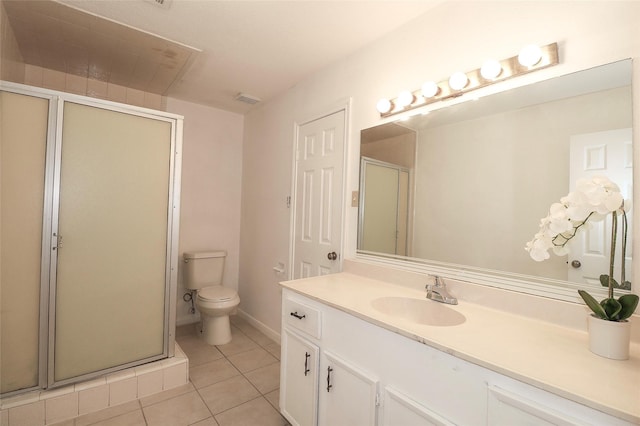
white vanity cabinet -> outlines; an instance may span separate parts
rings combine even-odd
[[[410,426],[449,425],[493,426],[548,425],[597,425],[618,426],[635,424],[579,403],[447,353],[447,347],[437,349],[421,342],[419,337],[410,338],[388,329],[379,321],[364,315],[360,318],[338,305],[333,307],[286,288],[283,292],[283,318],[280,405],[283,414],[293,425],[348,426],[355,425]],[[304,356],[311,354],[311,378],[307,383],[294,377],[304,375]]]

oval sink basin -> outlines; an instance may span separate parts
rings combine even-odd
[[[465,316],[455,310],[450,308],[442,303],[426,300],[402,297],[384,297],[376,299],[371,302],[372,307],[379,312],[387,315],[406,320],[419,324],[434,326],[452,326],[464,323],[466,319]]]

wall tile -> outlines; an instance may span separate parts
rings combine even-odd
[[[65,76],[66,76],[65,91],[71,93],[82,95],[86,95],[87,91],[87,78],[80,76],[66,73]]]
[[[144,92],[144,102],[143,107],[159,110],[163,109],[162,108],[162,96],[158,94],[146,92]]]
[[[74,392],[63,396],[47,399],[45,403],[46,423],[48,424],[76,417],[78,416],[78,394]]]
[[[164,374],[162,370],[157,370],[159,371],[154,371],[143,374],[137,376],[138,380],[138,398],[140,398],[154,394],[163,391],[163,382]]]
[[[43,87],[54,90],[64,91],[66,84],[66,77],[65,73],[64,73],[50,69],[44,69],[43,76]]]
[[[44,69],[38,66],[26,64],[25,67],[25,73],[24,84],[39,87],[43,87],[43,81]]]
[[[104,409],[109,407],[110,391],[109,385],[103,383],[103,385],[82,390],[78,394],[78,410],[80,415],[89,413]]]
[[[126,103],[131,105],[140,106],[144,106],[145,92],[136,89],[126,88]]]
[[[175,365],[165,368],[163,371],[164,376],[163,383],[164,390],[171,389],[188,383],[188,374],[187,363],[183,363]]]
[[[108,83],[103,81],[92,79],[87,79],[87,95],[94,98],[107,99],[108,97]]]
[[[112,406],[120,404],[134,400],[137,398],[137,378],[134,376],[133,378],[121,380],[111,383],[110,384],[110,406]]]
[[[126,87],[122,86],[116,84],[108,83],[107,95],[107,99],[111,101],[117,102],[126,103]]]
[[[0,426],[9,426],[9,415],[8,410],[2,410],[4,411],[0,411]]]
[[[45,424],[45,401],[39,401],[34,403],[24,405],[19,407],[11,408],[9,411],[9,426],[22,426],[26,425],[33,426],[40,426]]]

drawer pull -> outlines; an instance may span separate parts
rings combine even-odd
[[[334,370],[329,366],[327,369],[327,387],[326,389],[328,393],[333,386],[331,383],[331,372]]]
[[[290,315],[298,319],[302,319],[306,317],[306,315],[302,314],[303,315],[298,314],[298,313],[296,310],[295,312],[291,312]]]
[[[304,375],[307,376],[307,375],[310,371],[310,369],[308,367],[308,363],[310,356],[311,355],[307,352],[305,352],[305,368]]]

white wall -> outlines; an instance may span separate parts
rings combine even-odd
[[[238,114],[170,98],[167,101],[167,112],[184,115],[181,205],[179,251],[180,257],[186,251],[205,251],[215,249],[223,249],[227,251],[223,285],[238,289],[240,214],[242,163],[243,116]],[[186,291],[182,284],[182,270],[178,270],[177,323],[182,324],[196,321],[199,317],[189,313],[190,305],[182,300],[182,296]]]
[[[532,43],[543,44],[559,42],[560,65],[489,88],[486,92],[539,80],[630,57],[640,57],[640,2],[579,1],[533,1],[465,2],[447,2],[364,49],[300,83],[277,99],[248,114],[245,118],[243,196],[241,252],[240,290],[244,311],[275,331],[280,329],[280,290],[277,283],[282,278],[275,275],[271,268],[275,262],[287,260],[289,247],[289,212],[284,205],[284,199],[290,192],[294,120],[307,118],[348,97],[352,98],[347,179],[345,202],[349,200],[351,191],[358,189],[359,130],[381,123],[374,106],[380,97],[392,97],[402,89],[417,90],[426,79],[443,80],[454,71],[477,69],[487,57],[504,58],[515,55],[523,45]],[[345,255],[350,258],[356,252],[357,208],[347,208]],[[640,115],[634,116],[635,138],[640,137]],[[640,66],[636,64],[634,74],[636,82],[640,76]],[[640,99],[637,82],[633,94],[636,102]],[[640,239],[636,237],[634,250],[638,252]]]

